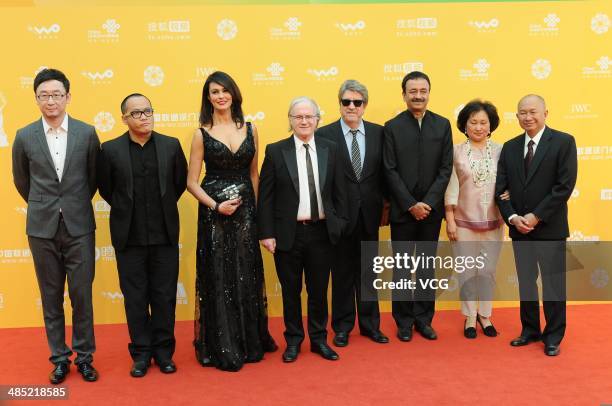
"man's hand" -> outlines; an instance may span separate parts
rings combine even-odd
[[[409,211],[416,220],[422,220],[428,217],[431,211],[431,207],[425,203],[421,202],[419,202],[412,206],[409,210]]]
[[[389,225],[390,206],[390,202],[386,200],[384,200],[382,213],[381,216],[380,227],[383,227]]]
[[[533,230],[533,228],[525,217],[516,215],[514,218],[512,218],[511,224],[515,226],[515,227],[520,233],[525,234],[526,234]]]
[[[266,239],[260,240],[260,242],[269,252],[273,254],[275,253],[276,243],[276,239],[274,238],[270,238]]]
[[[539,223],[539,220],[537,216],[536,217],[533,213],[529,213],[524,216],[525,219],[529,224],[532,229],[536,227]]]

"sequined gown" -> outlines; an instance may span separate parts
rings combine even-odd
[[[195,347],[197,360],[203,365],[216,367],[223,370],[237,371],[247,362],[257,362],[263,358],[264,352],[273,350],[276,346],[268,331],[267,308],[262,258],[257,237],[255,198],[249,174],[249,167],[255,153],[255,147],[251,125],[247,123],[247,136],[236,152],[232,153],[227,146],[214,138],[202,128],[206,174],[201,186],[206,193],[215,199],[223,188],[233,184],[246,184],[246,189],[241,192],[243,202],[231,217],[216,212],[204,205],[199,204],[196,269]]]

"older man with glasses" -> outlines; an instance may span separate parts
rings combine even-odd
[[[177,371],[172,358],[175,348],[174,328],[179,259],[178,241],[179,233],[179,216],[177,202],[186,188],[187,163],[178,139],[154,132],[153,108],[148,98],[141,94],[135,93],[126,97],[121,104],[122,119],[128,128],[127,132],[115,139],[102,144],[98,169],[98,179],[100,194],[111,205],[110,222],[111,238],[116,254],[120,284],[124,299],[126,315],[131,342],[128,348],[134,363],[130,372],[132,377],[144,377],[153,358],[163,374]]]

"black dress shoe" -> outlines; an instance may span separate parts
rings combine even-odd
[[[546,345],[544,349],[544,353],[548,356],[555,356],[559,355],[560,351],[560,349],[559,345]]]
[[[345,347],[348,345],[349,339],[349,334],[345,332],[337,332],[333,340],[334,345],[338,347]]]
[[[157,365],[158,365],[161,372],[165,374],[169,374],[173,373],[177,371],[177,368],[175,364],[172,360],[166,360],[162,361],[156,361]]]
[[[282,360],[287,363],[294,362],[298,357],[298,355],[300,351],[300,347],[296,345],[288,345],[282,356]]]
[[[429,340],[435,340],[437,339],[437,335],[434,329],[429,325],[416,325],[415,328],[421,335],[423,337]]]
[[[279,347],[278,346],[275,342],[271,336],[265,343],[264,341],[263,348],[264,352],[268,353],[272,353],[277,351]]]
[[[136,378],[143,377],[145,376],[147,372],[150,365],[150,363],[145,361],[135,361],[131,369],[130,374],[131,376]]]
[[[316,353],[322,356],[324,359],[334,361],[339,359],[339,357],[337,353],[330,347],[325,343],[320,343],[316,344],[311,344],[311,352]]]
[[[529,343],[534,342],[540,341],[540,337],[538,336],[522,336],[522,335],[510,341],[510,345],[515,347],[528,345]]]
[[[467,325],[467,318],[464,324],[464,337],[470,339],[475,339],[477,336],[477,331],[475,327],[466,327]]]
[[[49,375],[50,382],[53,384],[59,384],[63,382],[68,374],[70,370],[69,363],[67,362],[61,362],[56,364],[54,369]]]
[[[82,362],[77,365],[78,372],[82,375],[83,379],[88,382],[94,382],[98,380],[98,373],[96,369],[92,366],[90,362]]]
[[[477,320],[483,330],[484,334],[489,337],[495,337],[499,334],[498,333],[494,326],[491,324],[486,327],[484,327],[479,314],[477,318],[477,319]]]
[[[411,341],[412,337],[412,327],[405,329],[399,329],[397,333],[397,336],[400,341],[408,342]]]
[[[389,343],[389,338],[382,333],[382,332],[378,330],[371,333],[365,334],[362,333],[362,335],[367,337],[371,339],[373,341],[377,343]]]

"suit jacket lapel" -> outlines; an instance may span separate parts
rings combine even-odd
[[[356,181],[356,177],[354,171],[352,167],[352,163],[351,156],[346,143],[345,136],[343,132],[342,127],[339,120],[335,124],[334,132],[336,135],[336,140],[337,148],[343,156],[342,162],[343,160],[345,167],[347,173],[350,174],[351,178]]]
[[[317,153],[317,162],[319,173],[319,185],[322,196],[323,193],[326,177],[327,176],[328,148],[322,145],[318,144],[316,145]]]
[[[72,154],[75,148],[76,143],[83,141],[79,137],[78,132],[75,131],[75,123],[73,119],[68,116],[68,126],[67,141],[67,145],[64,165],[62,175],[62,179],[64,179],[64,176],[67,172]]]
[[[293,140],[293,135],[290,138],[286,140],[285,144],[282,148],[283,157],[296,192],[299,198],[299,178],[297,166],[297,158],[296,153],[295,144]]]
[[[369,123],[364,122],[365,137],[364,135],[365,143],[365,151],[364,160],[361,173],[361,179],[363,179],[367,173],[366,170],[369,169],[370,163],[373,159],[373,153],[374,155],[373,147],[371,144],[371,133],[368,137],[368,132],[370,128]]]
[[[158,173],[160,188],[162,198],[166,192],[166,181],[165,183],[167,166],[166,155],[166,148],[165,141],[158,133],[153,132],[151,137],[155,137],[155,145],[157,160],[158,169]]]
[[[542,161],[548,149],[551,138],[550,131],[548,127],[546,127],[543,133],[539,143],[536,148],[536,150],[532,161],[529,167],[529,171],[526,175],[526,179],[525,184],[529,183],[529,182],[534,175]]]
[[[41,150],[47,159],[48,162],[51,168],[55,174],[55,165],[51,156],[51,155],[46,137],[44,133],[44,128],[42,122],[42,118],[41,118],[34,133],[35,138],[38,140]]]
[[[124,162],[126,166],[127,171],[126,176],[126,186],[129,198],[133,200],[133,174],[131,165],[130,144],[129,132],[125,132],[121,137],[120,146],[118,150],[118,162]]]
[[[518,141],[515,145],[514,151],[511,155],[516,157],[517,169],[521,183],[525,185],[526,176],[524,168],[524,133],[523,136],[519,136]]]

